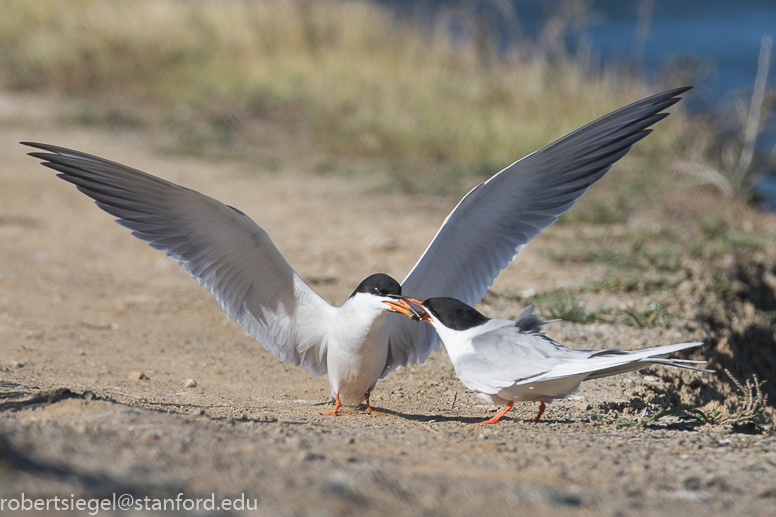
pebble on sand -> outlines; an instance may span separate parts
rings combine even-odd
[[[189,378],[191,379],[187,379],[184,384],[185,388],[193,388],[197,386],[197,384],[196,380]]]
[[[144,373],[140,371],[133,371],[128,374],[127,378],[130,380],[149,380],[149,377]]]

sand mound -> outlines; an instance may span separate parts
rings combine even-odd
[[[707,333],[706,346],[691,353],[688,358],[709,360],[709,368],[718,371],[717,375],[697,376],[688,373],[655,369],[654,373],[673,385],[673,389],[654,393],[651,402],[663,404],[684,404],[702,408],[708,414],[718,410],[725,416],[732,418],[740,408],[746,410],[749,394],[756,398],[755,379],[760,386],[762,397],[767,397],[766,410],[753,421],[764,424],[776,422],[776,413],[773,404],[776,399],[776,340],[774,336],[774,320],[776,316],[776,257],[760,255],[752,257],[726,257],[717,263],[686,262],[683,267],[684,279],[677,288],[677,294],[669,310],[702,327]],[[738,380],[739,386],[730,376]]]

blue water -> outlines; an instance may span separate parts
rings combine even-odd
[[[696,75],[695,82],[710,98],[707,102],[719,101],[737,90],[751,91],[754,83],[762,37],[767,35],[776,40],[776,0],[655,0],[650,27],[644,48],[643,72],[652,77],[678,58],[686,58],[705,65],[712,73]],[[634,38],[641,1],[598,0],[593,3],[593,18],[586,31],[594,47],[601,52],[603,64],[631,61]],[[530,0],[513,0],[519,13],[525,10],[523,6],[548,4]],[[776,85],[776,70],[771,70],[769,85]],[[772,51],[772,60],[776,53]]]

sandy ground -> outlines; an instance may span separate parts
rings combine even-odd
[[[244,163],[198,161],[159,153],[158,136],[114,130],[63,127],[48,118],[45,100],[14,97],[0,99],[0,501],[22,497],[109,498],[126,493],[152,509],[154,498],[224,499],[242,497],[262,515],[473,515],[484,511],[491,515],[642,515],[774,514],[776,503],[776,437],[741,433],[726,427],[691,425],[669,417],[646,429],[622,428],[606,422],[633,418],[644,406],[643,393],[669,390],[665,375],[639,372],[587,383],[570,399],[551,403],[541,424],[530,423],[537,405],[521,404],[498,425],[485,428],[466,424],[488,418],[494,411],[460,385],[445,352],[434,353],[426,363],[399,369],[378,384],[372,403],[387,415],[373,417],[354,407],[346,417],[322,417],[329,391],[327,377],[312,378],[305,370],[281,363],[225,316],[208,293],[171,261],[134,238],[81,194],[26,155],[20,139],[54,143],[101,155],[194,188],[244,211],[266,229],[289,262],[326,299],[339,305],[365,276],[378,270],[403,279],[456,201],[388,193],[382,176],[313,173],[319,155],[303,130],[264,128],[263,150],[283,164],[279,172]],[[547,332],[576,348],[637,348],[705,338],[701,328],[636,329],[620,325],[558,323]],[[546,259],[544,251],[570,229],[557,229],[554,239],[536,239],[498,279],[496,289],[510,291],[572,285],[601,276],[597,267],[557,266]],[[491,297],[479,308],[490,316],[515,318],[521,304]]]

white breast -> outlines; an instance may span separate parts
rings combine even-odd
[[[344,405],[356,405],[363,401],[365,393],[376,384],[386,364],[388,351],[388,340],[383,327],[387,313],[384,304],[372,296],[359,293],[340,307],[328,338],[327,365],[330,385],[332,389],[332,396],[339,394],[340,400]]]

